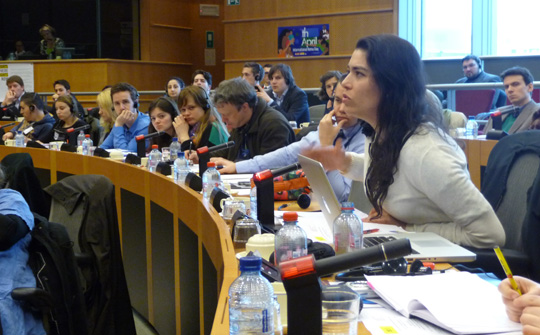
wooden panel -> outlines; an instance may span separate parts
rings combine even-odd
[[[226,60],[272,58],[277,57],[278,27],[323,24],[329,24],[330,40],[330,55],[350,55],[355,46],[358,39],[368,35],[393,32],[392,20],[393,16],[392,12],[383,12],[358,15],[308,18],[299,20],[286,20],[263,22],[246,22],[226,24],[225,31],[227,42],[225,48]]]
[[[394,0],[341,0],[337,1],[319,0],[297,0],[293,1],[287,0],[275,0],[273,1],[241,1],[240,5],[234,6],[225,6],[225,20],[233,20],[251,18],[251,19],[273,17],[295,16],[302,15],[315,15],[323,13],[347,12],[363,10],[372,10],[392,8]]]
[[[152,26],[149,33],[150,39],[150,58],[154,61],[174,62],[185,63],[190,63],[192,58],[191,53],[187,51],[186,44],[181,41],[189,41],[191,32],[190,30],[186,30],[163,27],[156,26]],[[182,75],[182,79],[186,80],[188,77]]]
[[[478,189],[481,189],[481,185],[482,167],[486,166],[491,151],[498,141],[488,140],[462,140],[465,144],[465,153],[467,157],[468,165],[469,170],[472,181]]]
[[[65,79],[70,83],[72,91],[99,91],[107,84],[107,63],[102,61],[90,60],[85,61],[75,60],[64,60],[60,61],[48,61],[34,62],[34,86],[36,92],[54,92],[53,83],[59,79]]]

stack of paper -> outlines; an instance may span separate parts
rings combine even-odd
[[[406,317],[415,316],[430,322],[455,334],[480,334],[513,332],[521,330],[521,324],[510,321],[507,316],[500,294],[495,286],[481,279],[475,275],[465,272],[448,272],[450,273],[421,276],[366,276],[371,288],[400,313]]]

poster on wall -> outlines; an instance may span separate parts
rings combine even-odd
[[[328,24],[322,24],[318,25],[293,26],[285,27],[278,27],[278,57],[297,57],[314,56],[329,55],[329,36],[330,36]]]
[[[0,101],[3,101],[6,95],[7,91],[7,80],[10,76],[15,75],[19,75],[23,80],[25,88],[25,92],[34,92],[34,67],[32,63],[5,63],[0,65]]]

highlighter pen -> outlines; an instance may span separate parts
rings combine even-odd
[[[494,248],[495,252],[507,277],[509,280],[513,289],[519,293],[519,295],[523,295],[519,288],[514,278],[503,254],[499,247],[498,246]]]

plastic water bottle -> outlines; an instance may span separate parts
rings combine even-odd
[[[181,146],[179,142],[177,137],[174,137],[172,142],[170,145],[170,159],[171,161],[175,161],[178,157],[181,150]]]
[[[176,183],[181,184],[185,183],[186,176],[187,176],[190,171],[191,173],[190,167],[189,169],[188,161],[186,160],[183,152],[179,152],[177,153],[178,157],[174,160],[174,179]],[[171,150],[171,158],[172,156],[172,149]],[[172,148],[172,144],[171,147]]]
[[[87,134],[86,133],[85,138],[82,143],[82,154],[85,155],[89,155],[90,153],[90,148],[93,144],[89,134]]]
[[[161,153],[158,148],[158,144],[154,144],[153,146],[152,144],[152,149],[149,155],[148,162],[148,170],[151,172],[156,172],[157,166],[158,164],[161,160]]]
[[[257,189],[255,185],[254,185],[250,192],[250,215],[253,219],[257,220],[258,219],[257,212]]]
[[[240,258],[240,268],[241,274],[231,285],[229,289],[229,334],[233,335],[246,334],[274,334],[274,294],[273,287],[267,279],[261,276],[260,272],[262,261],[260,257],[251,256]]]
[[[82,146],[83,144],[83,142],[85,138],[84,130],[83,132],[82,129],[77,137],[77,146]]]
[[[298,215],[296,212],[286,212],[283,216],[284,225],[278,232],[275,237],[275,248],[274,259],[277,266],[283,261],[289,260],[307,255],[307,236],[303,229],[297,225]]]
[[[18,147],[24,147],[24,136],[21,131],[18,131],[16,135],[15,136],[15,146]]]
[[[208,201],[212,192],[215,187],[223,188],[222,185],[220,174],[216,168],[215,162],[207,162],[207,170],[203,174],[202,179],[203,199]]]
[[[361,249],[363,248],[363,223],[354,213],[354,203],[350,202],[343,202],[341,208],[342,212],[335,220],[333,224],[334,236],[334,247],[336,254],[341,254]]]
[[[466,124],[466,138],[471,138],[476,139],[478,136],[478,125],[475,119],[475,116],[469,116],[469,119],[467,123]]]

